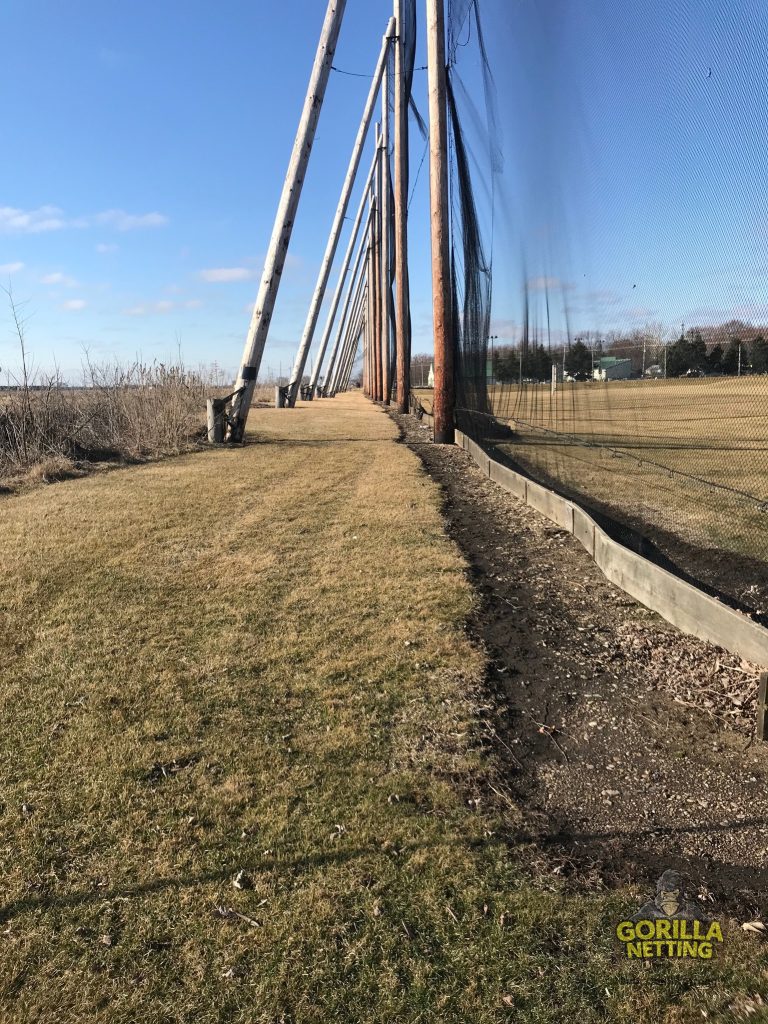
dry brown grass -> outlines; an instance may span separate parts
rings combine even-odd
[[[481,777],[498,773],[494,757],[480,747],[488,698],[478,691],[484,660],[462,628],[473,599],[462,559],[444,534],[437,491],[386,416],[356,395],[288,410],[255,410],[250,425],[258,442],[60,483],[41,491],[0,500],[0,626],[2,777],[0,840],[4,881],[0,949],[0,1019],[18,1024],[228,1022],[311,1024],[408,1021],[489,1024],[510,1019],[537,1024],[696,1020],[752,986],[766,959],[735,929],[722,963],[644,972],[616,957],[612,928],[643,893],[582,894],[552,876],[533,882],[504,838],[517,816],[514,806],[487,804]],[[250,887],[232,887],[241,870]]]

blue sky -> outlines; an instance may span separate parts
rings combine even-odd
[[[283,0],[282,4],[159,0],[119,5],[98,0],[4,0],[0,82],[3,98],[3,159],[0,163],[0,279],[11,282],[29,317],[28,342],[39,366],[49,368],[55,358],[66,376],[76,376],[85,348],[93,360],[174,358],[179,348],[187,362],[237,367],[325,9],[324,0]],[[766,10],[759,0],[724,5],[718,0],[639,0],[634,4],[592,0],[484,0],[484,20],[498,90],[506,169],[497,183],[493,331],[511,339],[520,318],[520,296],[526,282],[535,297],[548,287],[577,329],[639,326],[649,320],[678,323],[765,315],[768,266],[764,157]],[[332,75],[263,366],[286,371],[292,363],[368,85],[363,78]],[[431,347],[427,173],[424,165],[411,209],[410,230],[414,350]],[[349,0],[335,64],[356,73],[372,71],[391,6],[390,0]],[[481,108],[475,37],[458,52],[458,70]],[[16,354],[4,307],[0,314],[0,368],[14,367]],[[426,74],[416,71],[416,99],[426,112]],[[422,159],[423,141],[412,133],[412,175]],[[416,0],[421,29],[417,65],[423,64],[423,0]],[[489,209],[478,177],[481,213],[489,224]],[[482,139],[469,137],[482,162]]]
[[[237,368],[326,6],[323,0],[286,0],[282,4],[162,0],[121,5],[94,0],[4,0],[0,90],[3,97],[3,158],[0,162],[0,277],[26,305],[29,344],[40,367],[50,367],[54,355],[65,374],[77,374],[85,347],[96,360],[175,357],[178,344],[188,363],[217,361],[227,369]],[[364,79],[332,74],[263,366],[287,371],[294,355],[369,85]],[[349,0],[336,65],[359,74],[372,72],[392,5],[389,0]],[[16,353],[4,307],[0,316],[0,368],[15,364]],[[428,236],[414,231],[414,281],[427,280]],[[413,317],[430,304],[418,284]],[[412,208],[414,217],[426,217],[425,190]],[[424,143],[414,139],[414,161],[419,161]]]

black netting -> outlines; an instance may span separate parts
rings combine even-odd
[[[527,473],[582,503],[620,536],[744,608],[768,616],[768,298],[766,294],[768,214],[762,139],[767,88],[758,69],[768,41],[768,8],[754,0],[725,5],[716,0],[554,1],[451,0],[447,11],[452,259],[458,425]]]

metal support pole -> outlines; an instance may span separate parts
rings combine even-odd
[[[230,417],[229,441],[242,440],[275,304],[317,126],[334,57],[347,0],[329,0],[327,11],[304,105],[278,209],[258,295],[244,348],[241,367],[235,384]]]
[[[295,404],[331,270],[343,224],[372,116],[390,46],[390,38],[394,33],[394,19],[390,19],[382,44],[381,52],[373,78],[353,149],[352,155],[324,256],[289,384],[289,404],[292,408]]]
[[[449,242],[446,77],[444,0],[426,0],[427,16],[428,70],[430,137],[430,187],[434,352],[434,439],[436,443],[453,443],[455,405],[453,337]]]
[[[367,220],[361,237],[352,272],[348,276],[349,278],[343,306],[331,355],[329,360],[324,382],[326,394],[335,376],[338,364],[339,350],[347,322],[356,293],[356,284],[358,276],[362,272],[364,277],[364,266],[369,242],[368,231],[373,213],[369,207]]]
[[[397,408],[399,413],[409,413],[410,376],[410,305],[408,281],[408,258],[407,223],[409,135],[404,58],[404,0],[394,0],[396,23],[394,79],[394,221],[395,273]]]

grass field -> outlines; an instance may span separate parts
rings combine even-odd
[[[460,555],[444,534],[437,490],[382,412],[355,395],[287,411],[255,410],[250,424],[260,441],[239,450],[218,450],[67,482],[0,500],[0,655],[2,659],[2,809],[0,829],[4,883],[0,935],[0,1020],[18,1022],[292,1022],[587,1022],[650,1020],[661,1022],[732,1019],[727,1006],[755,991],[768,975],[768,957],[731,922],[718,963],[659,964],[651,971],[620,959],[611,936],[615,923],[647,896],[639,890],[583,891],[546,871],[531,873],[528,853],[506,840],[520,815],[506,797],[495,756],[483,742],[489,700],[482,689],[483,659],[462,628],[473,599]]]
[[[768,513],[762,505],[768,501],[768,376],[571,384],[561,384],[553,396],[549,385],[505,386],[490,389],[494,414],[515,427],[515,442],[507,446],[510,454],[534,475],[545,478],[702,547],[720,549],[768,561]],[[428,406],[430,393],[423,394]]]

